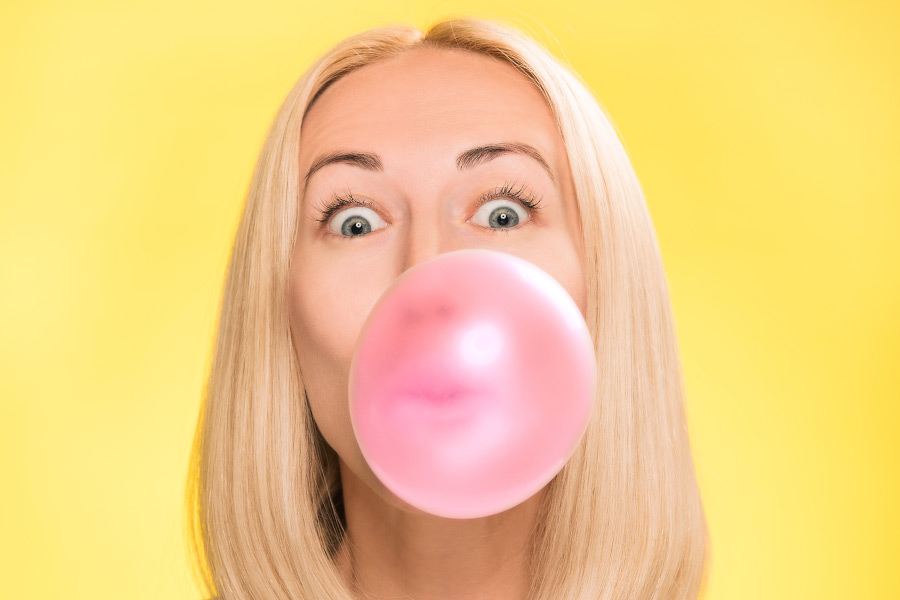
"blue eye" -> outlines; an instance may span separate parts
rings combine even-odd
[[[484,215],[488,218],[485,224],[476,223],[494,232],[505,231],[516,228],[522,220],[540,211],[540,200],[525,191],[524,186],[515,189],[511,184],[505,184],[482,194],[476,204],[478,210],[474,216]],[[382,228],[386,223],[375,210],[375,205],[369,201],[358,199],[348,192],[346,198],[334,195],[329,203],[319,210],[321,217],[316,220],[334,235],[342,239],[350,239],[362,237],[373,231]],[[341,214],[347,213],[346,217],[339,218],[330,223],[331,217],[343,207],[353,207],[353,210],[340,211]],[[506,204],[493,201],[505,199]]]
[[[501,199],[486,202],[481,205],[473,218],[474,219],[480,216],[486,217],[486,221],[475,222],[477,224],[491,229],[500,230],[507,230],[515,227],[519,224],[520,220],[525,220],[528,216],[527,212],[521,205],[517,207],[513,202]]]
[[[527,191],[523,185],[517,189],[512,185],[507,183],[483,194],[477,204],[478,209],[475,218],[485,212],[487,217],[485,227],[496,233],[505,232],[517,228],[523,218],[528,217],[528,221],[541,210],[540,199],[536,199],[533,194]],[[507,200],[507,205],[498,204],[493,201],[503,199]]]
[[[373,230],[373,225],[377,230],[387,224],[374,210],[361,206],[355,206],[339,212],[340,216],[331,223],[326,225],[329,230],[342,237],[358,237],[368,234]]]

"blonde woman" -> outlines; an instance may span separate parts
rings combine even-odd
[[[686,428],[681,366],[663,266],[641,188],[615,130],[581,79],[534,40],[508,25],[475,17],[440,21],[424,32],[406,25],[377,28],[342,41],[312,65],[287,96],[269,132],[255,170],[231,255],[214,352],[194,445],[188,491],[190,531],[198,573],[210,596],[222,599],[333,599],[372,598],[540,600],[583,599],[694,599],[705,582],[708,535]],[[533,497],[502,513],[478,519],[446,519],[419,511],[390,493],[369,469],[352,434],[347,395],[351,353],[364,320],[380,295],[407,269],[438,254],[464,248],[488,248],[520,256],[555,276],[578,304],[591,332],[598,362],[597,395],[587,431],[564,469]]]

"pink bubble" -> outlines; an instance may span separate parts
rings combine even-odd
[[[477,518],[505,511],[533,496],[561,470],[584,435],[594,400],[596,368],[592,339],[580,310],[562,285],[536,265],[513,255],[492,250],[469,249],[443,253],[404,272],[379,299],[362,328],[351,363],[349,390],[351,422],[360,448],[372,471],[389,490],[411,505],[431,514],[451,518]]]

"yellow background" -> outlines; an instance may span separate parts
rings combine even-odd
[[[186,463],[228,250],[261,139],[284,95],[314,58],[344,36],[391,20],[423,25],[453,13],[505,18],[521,23],[584,76],[614,118],[646,193],[668,273],[687,380],[689,425],[713,541],[708,600],[900,598],[900,373],[900,240],[900,115],[899,19],[897,2],[772,1],[756,2],[417,2],[352,0],[340,2],[16,2],[0,6],[0,401],[0,595],[10,598],[194,599],[182,542],[181,503]]]

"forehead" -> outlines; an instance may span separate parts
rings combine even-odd
[[[505,61],[468,51],[427,48],[418,48],[355,70],[339,79],[324,91],[309,110],[302,125],[301,162],[307,164],[320,153],[349,147],[371,149],[382,152],[447,153],[476,142],[517,140],[535,146],[555,165],[563,146],[552,113],[541,92],[531,80]]]

